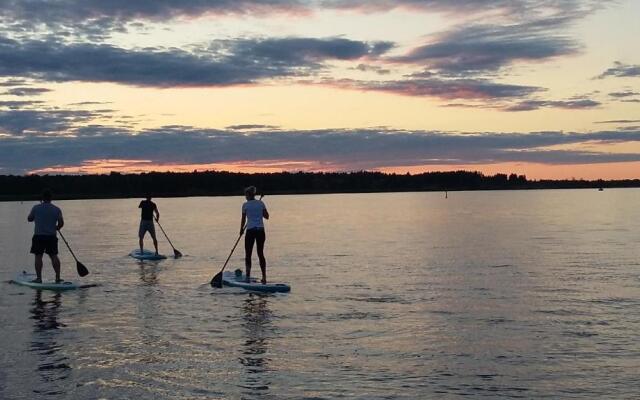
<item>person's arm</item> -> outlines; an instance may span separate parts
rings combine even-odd
[[[242,214],[241,221],[240,235],[242,235],[244,232],[246,220],[246,214],[243,210]]]
[[[34,208],[32,208],[27,218],[28,222],[33,222],[35,218],[34,213]]]
[[[157,207],[158,206],[154,206],[154,210],[156,217],[156,221],[160,220],[159,219],[160,213],[159,215],[159,211]]]
[[[64,221],[63,217],[62,212],[60,212],[57,223],[57,230],[59,231],[64,225]]]
[[[263,213],[262,213],[264,218],[268,220],[269,218],[269,214],[266,208],[266,205],[263,209]]]

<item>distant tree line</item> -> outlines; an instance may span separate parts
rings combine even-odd
[[[640,187],[640,179],[628,180],[593,181],[583,180],[528,180],[525,175],[508,174],[485,175],[479,172],[460,171],[450,172],[434,172],[415,174],[391,174],[376,172],[322,172],[318,173],[300,172],[258,173],[252,174],[217,171],[195,172],[189,173],[159,173],[123,174],[114,172],[102,175],[30,175],[24,176],[0,175],[0,200],[20,200],[37,199],[44,188],[50,188],[56,198],[61,199],[141,197],[148,193],[156,197],[231,195],[241,194],[244,187],[254,185],[269,194],[338,193],[369,192],[433,191],[537,189],[586,188]]]

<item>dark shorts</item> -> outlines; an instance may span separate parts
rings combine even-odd
[[[56,236],[46,235],[34,235],[32,238],[32,244],[30,252],[36,255],[41,255],[45,253],[51,256],[58,254],[58,240]]]
[[[143,238],[146,232],[150,233],[152,237],[155,237],[155,229],[153,220],[141,220],[139,228],[139,238]]]

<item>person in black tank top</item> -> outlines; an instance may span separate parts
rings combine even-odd
[[[139,230],[139,240],[140,252],[143,253],[144,249],[144,236],[148,231],[152,238],[155,249],[156,255],[158,254],[158,243],[156,238],[154,222],[153,221],[155,212],[155,219],[159,221],[159,212],[155,203],[151,201],[151,196],[147,196],[146,199],[140,202],[139,207],[141,210],[141,218]]]

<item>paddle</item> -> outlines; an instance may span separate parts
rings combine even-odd
[[[210,283],[212,287],[221,288],[223,287],[222,277],[225,269],[240,240],[244,233],[246,226],[242,230],[231,251],[222,268],[220,272],[215,275],[211,280]],[[265,195],[262,194],[259,199],[261,200]]]
[[[173,245],[171,241],[159,222],[159,221],[156,217],[156,221],[161,230],[165,236],[169,243],[173,249],[175,258],[179,258],[182,257],[182,253],[176,249]]]
[[[212,287],[221,288],[223,287],[222,280],[223,273],[229,261],[239,242],[244,233],[244,229],[243,229],[235,243],[228,257],[225,262],[223,267],[220,272],[215,275],[212,279],[210,283]]]
[[[79,261],[78,260],[68,243],[61,231],[59,230],[58,232],[66,245],[71,254],[76,262],[77,272],[80,277],[83,277],[89,274],[89,272],[87,268]]]

